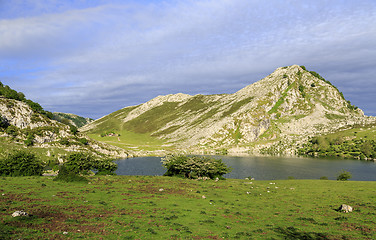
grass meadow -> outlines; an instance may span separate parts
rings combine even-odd
[[[0,239],[376,239],[376,182],[339,181],[323,180],[294,180],[258,181],[231,179],[217,181],[209,180],[203,181],[157,176],[91,176],[88,183],[67,183],[53,181],[53,177],[0,177]],[[353,207],[354,211],[350,213],[337,212],[337,208],[342,204],[347,204]],[[33,216],[12,218],[12,213],[18,210],[24,210]]]

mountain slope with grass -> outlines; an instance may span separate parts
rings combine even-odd
[[[70,152],[79,151],[89,152],[100,157],[127,157],[128,153],[123,149],[110,145],[92,140],[85,135],[79,132],[76,126],[70,124],[66,124],[53,120],[53,114],[43,109],[39,104],[25,98],[24,94],[12,89],[8,86],[4,86],[0,81],[0,157],[4,156],[10,152],[25,148],[35,153],[44,160],[54,158],[62,158]]]
[[[73,125],[79,128],[94,121],[94,119],[82,117],[74,114],[68,113],[54,112],[53,115],[53,119],[66,124],[69,125]]]
[[[157,97],[143,104],[124,108],[84,126],[81,130],[87,132],[90,136],[102,141],[113,142],[124,148],[130,148],[143,149],[145,141],[139,141],[140,145],[129,143],[131,137],[147,139],[155,149],[175,149],[199,152],[245,152],[279,154],[294,154],[298,146],[307,141],[307,137],[338,131],[340,129],[352,128],[354,125],[371,124],[375,122],[374,118],[364,116],[363,112],[345,99],[342,93],[328,81],[315,72],[306,70],[305,66],[293,66],[277,68],[273,73],[261,80],[244,88],[233,94],[203,95],[197,95],[193,96],[181,93]],[[109,134],[112,133],[112,139]]]

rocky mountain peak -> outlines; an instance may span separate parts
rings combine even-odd
[[[315,72],[307,70],[304,66],[293,65],[286,67],[280,67],[263,79],[245,87],[233,94],[210,95],[197,95],[193,96],[181,93],[157,97],[141,105],[123,109],[110,116],[106,117],[86,126],[86,131],[98,132],[98,129],[104,129],[109,125],[108,121],[113,121],[121,122],[117,129],[143,134],[147,134],[184,148],[188,147],[202,149],[234,148],[249,151],[256,148],[257,142],[266,142],[272,144],[278,141],[292,141],[321,133],[329,132],[347,125],[364,120],[362,111],[351,105],[333,85]]]

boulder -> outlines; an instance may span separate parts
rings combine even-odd
[[[338,210],[342,212],[349,213],[347,212],[352,212],[353,210],[354,209],[350,206],[345,204],[342,204]]]
[[[13,217],[27,216],[26,217],[30,216],[28,213],[22,210],[20,211],[16,211],[12,214],[12,218]]]

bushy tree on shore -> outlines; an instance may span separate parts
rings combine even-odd
[[[5,176],[38,176],[42,175],[44,168],[43,162],[36,157],[35,154],[25,151],[18,151],[8,155],[5,159],[0,160],[0,175]]]
[[[192,179],[207,177],[211,179],[220,178],[225,174],[232,170],[224,164],[221,159],[217,159],[201,156],[195,156],[173,155],[169,155],[162,159],[162,164],[168,171],[163,175],[168,176],[178,176],[187,178]]]

